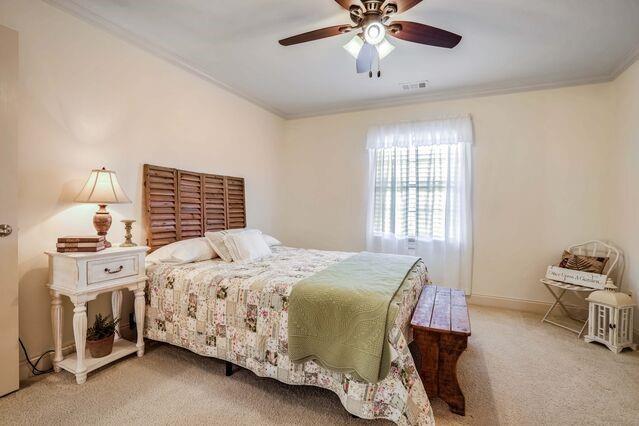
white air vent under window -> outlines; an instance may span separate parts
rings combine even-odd
[[[400,86],[403,91],[409,91],[422,90],[427,88],[429,83],[428,79],[423,81],[421,81],[406,83],[400,83]]]

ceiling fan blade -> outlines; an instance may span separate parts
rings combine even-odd
[[[341,6],[346,10],[350,10],[350,7],[354,5],[360,7],[362,7],[362,3],[358,0],[334,0]]]
[[[422,24],[406,21],[394,21],[388,27],[398,27],[400,31],[389,31],[389,34],[397,38],[413,42],[434,46],[448,48],[453,48],[458,45],[462,38],[462,36],[455,34],[451,32],[434,27]]]
[[[357,73],[367,73],[371,71],[373,67],[374,63],[377,58],[378,61],[378,52],[376,48],[372,45],[368,43],[365,43],[360,51],[357,59],[356,64]]]
[[[388,0],[384,7],[390,4],[395,4],[397,7],[397,13],[401,13],[406,11],[412,8],[418,4],[422,2],[422,0]]]
[[[284,46],[288,46],[307,42],[343,34],[347,32],[351,31],[352,27],[349,25],[339,25],[336,26],[320,29],[290,37],[279,41],[280,44]]]

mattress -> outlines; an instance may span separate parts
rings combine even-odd
[[[293,363],[288,360],[288,310],[289,296],[294,285],[302,279],[353,255],[354,253],[273,247],[273,255],[262,260],[242,263],[227,263],[218,259],[181,265],[162,264],[148,272],[147,305],[145,324],[145,337],[185,348],[201,355],[222,359],[248,369],[262,377],[269,377],[288,384],[318,386],[332,391],[337,394],[346,410],[359,417],[369,419],[384,418],[399,424],[417,425],[434,423],[431,407],[408,347],[411,316],[423,286],[428,283],[427,269],[422,261],[417,262],[408,275],[400,297],[396,298],[400,310],[389,332],[392,358],[390,373],[378,383],[365,383],[349,374],[329,370],[312,361]]]

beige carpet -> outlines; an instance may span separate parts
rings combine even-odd
[[[64,372],[26,383],[23,389],[0,400],[0,424],[206,424],[287,425],[310,424],[318,425],[383,423],[350,418],[334,394],[319,388],[288,386],[269,379],[262,379],[243,369],[226,379],[222,362],[198,356],[187,351],[164,345],[153,345],[142,359],[131,357],[92,374],[85,385],[76,386],[73,376]],[[436,399],[433,403],[438,424],[534,425],[547,424],[618,424],[639,425],[639,354],[625,352],[618,356],[596,344],[587,344],[561,329],[540,323],[537,315],[485,308],[471,307],[473,333],[459,366],[460,379],[467,398],[467,417],[460,417],[450,413],[445,405]]]

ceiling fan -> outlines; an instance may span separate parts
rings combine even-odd
[[[362,73],[368,72],[371,79],[373,75],[373,67],[377,62],[378,66],[377,76],[380,78],[379,61],[388,55],[395,47],[387,40],[386,35],[412,42],[446,48],[453,48],[458,45],[462,37],[451,32],[423,24],[407,21],[390,21],[393,15],[404,12],[419,4],[423,0],[335,0],[340,6],[349,11],[350,17],[353,24],[344,24],[316,30],[290,37],[279,41],[281,45],[288,46],[353,32],[357,35],[343,47],[356,58],[357,72]]]

